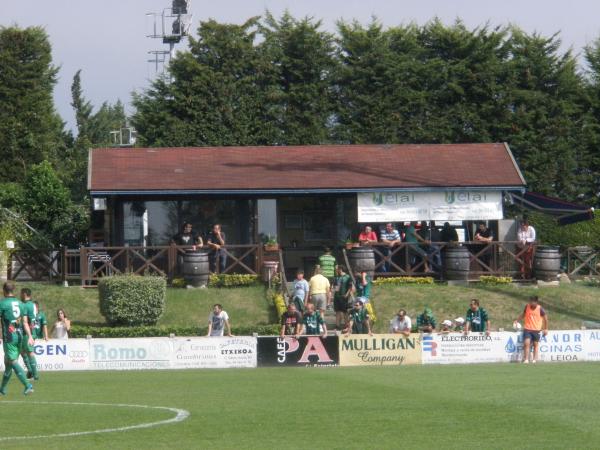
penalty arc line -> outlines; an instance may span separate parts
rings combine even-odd
[[[187,410],[169,407],[144,405],[124,404],[97,403],[75,402],[62,402],[40,401],[31,402],[29,401],[3,401],[0,403],[27,404],[62,405],[75,406],[103,406],[125,408],[130,408],[153,409],[169,411],[175,413],[175,417],[159,421],[138,424],[121,427],[84,431],[43,435],[36,435],[0,437],[0,442],[5,441],[25,439],[35,439],[61,437],[74,437],[87,435],[128,431],[138,429],[151,428],[168,424],[181,422],[189,418],[190,414]]]

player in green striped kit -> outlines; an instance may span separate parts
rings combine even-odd
[[[24,305],[22,317],[23,321],[26,321],[34,338],[33,333],[37,313],[37,309],[31,297],[31,291],[28,287],[21,289],[21,300]],[[37,368],[37,363],[34,352],[33,342],[30,344],[27,339],[22,339],[21,351],[21,355],[27,369],[27,378],[33,378],[35,381],[39,379]]]
[[[33,392],[33,386],[27,381],[25,373],[18,362],[24,330],[29,343],[33,345],[33,341],[29,327],[27,323],[22,321],[21,315],[24,310],[24,305],[14,296],[15,286],[13,282],[7,281],[3,286],[3,293],[4,297],[0,302],[0,322],[2,325],[2,332],[5,368],[0,387],[0,395],[6,395],[6,387],[11,377],[13,370],[24,387],[24,394],[27,395]]]

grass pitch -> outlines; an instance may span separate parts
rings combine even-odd
[[[600,430],[597,426],[598,393],[600,389],[599,364],[594,363],[528,365],[506,364],[462,366],[427,366],[340,368],[286,368],[231,370],[121,372],[43,373],[33,396],[24,398],[19,383],[11,379],[8,396],[0,398],[0,448],[137,448],[254,448],[258,449],[305,448],[359,448],[364,449],[407,448],[593,448],[600,442]],[[180,408],[190,412],[190,417],[182,422],[111,433],[38,439],[3,440],[11,436],[60,434],[136,425],[170,419],[175,413],[162,410],[86,405],[62,405],[36,402],[69,402],[131,404]]]

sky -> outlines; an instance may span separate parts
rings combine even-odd
[[[74,116],[70,103],[70,85],[77,70],[82,69],[82,84],[86,98],[97,108],[105,101],[113,103],[120,99],[131,113],[130,101],[132,91],[142,91],[156,75],[154,65],[148,63],[148,51],[167,49],[159,40],[146,37],[151,31],[153,20],[145,14],[152,12],[160,12],[171,5],[171,0],[0,0],[0,26],[42,26],[48,33],[52,47],[54,64],[60,68],[54,94],[56,109],[71,130],[74,126]],[[355,19],[366,25],[374,16],[387,27],[413,22],[423,24],[437,16],[445,23],[451,23],[458,17],[468,26],[516,24],[528,32],[538,31],[545,36],[560,32],[564,50],[571,48],[577,54],[581,54],[583,47],[600,37],[600,3],[596,0],[505,0],[501,1],[479,0],[224,0],[213,1],[191,0],[191,11],[193,15],[192,31],[196,29],[199,21],[211,18],[221,22],[240,23],[267,10],[279,17],[287,8],[294,17],[310,16],[322,20],[324,29],[334,31],[336,22],[341,19],[349,21]],[[186,44],[182,43],[175,48],[184,49]]]

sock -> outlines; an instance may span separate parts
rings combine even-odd
[[[24,371],[20,365],[19,366],[18,362],[14,361],[12,364],[12,368],[14,371],[20,382],[26,387],[30,384],[26,379],[26,375]]]
[[[22,357],[24,363],[27,369],[27,371],[33,373],[31,365],[30,358],[28,354],[23,354]]]
[[[0,388],[1,391],[4,392],[7,385],[12,375],[12,368],[8,365],[7,365],[3,374],[2,381]]]
[[[35,380],[39,379],[38,378],[37,362],[35,356],[31,355],[29,355],[29,357],[30,367],[28,367],[28,371],[29,369],[33,375]]]

